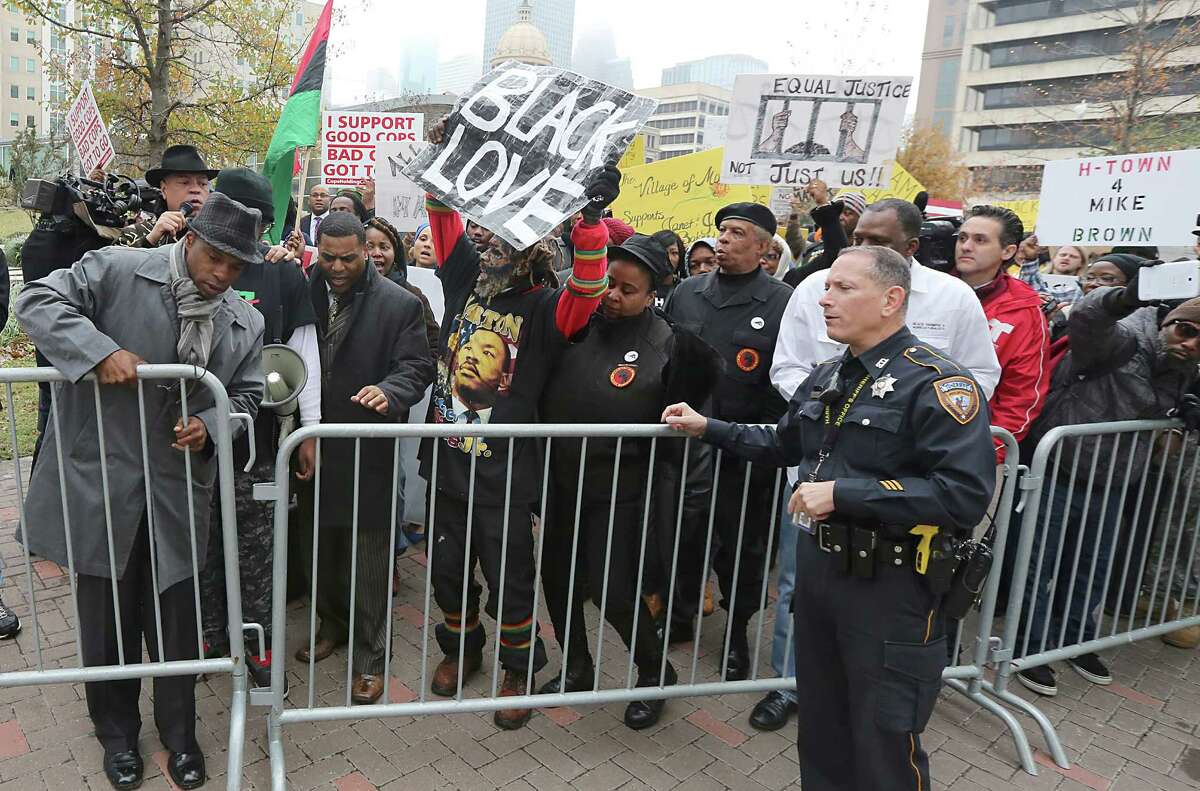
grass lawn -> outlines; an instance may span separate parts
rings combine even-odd
[[[38,393],[37,384],[18,384],[12,386],[13,414],[15,418],[18,450],[21,456],[28,456],[32,454],[36,436]],[[10,316],[8,325],[0,330],[0,368],[27,368],[35,365],[32,345],[17,326],[16,319]],[[8,387],[0,384],[0,459],[11,460],[11,439],[12,425],[9,411],[9,398]],[[14,289],[13,299],[18,289]]]
[[[11,236],[21,233],[27,234],[32,230],[33,224],[30,219],[30,215],[24,210],[13,208],[0,209],[0,239],[7,239]]]

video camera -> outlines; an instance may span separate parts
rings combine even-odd
[[[118,174],[110,174],[102,182],[66,175],[53,179],[29,179],[24,184],[20,204],[22,208],[46,215],[59,216],[76,215],[93,227],[123,228],[143,209],[154,212],[154,206],[162,201],[162,195],[158,189],[140,184],[130,177]],[[86,218],[80,215],[80,206],[86,210]]]
[[[919,237],[920,243],[915,258],[924,265],[943,272],[950,272],[955,265],[956,243],[959,229],[963,222],[961,217],[938,217],[929,219],[922,224]]]
[[[116,240],[124,228],[134,221],[141,210],[158,215],[162,205],[161,191],[122,175],[110,174],[102,182],[66,175],[53,179],[30,179],[24,183],[20,204],[23,209],[40,212],[40,217],[22,247],[21,262],[25,283],[38,279],[57,269],[68,267],[88,252],[102,247]]]

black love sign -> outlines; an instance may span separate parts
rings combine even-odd
[[[443,143],[424,152],[406,166],[403,174],[453,208],[522,250],[529,247],[586,204],[585,190],[589,179],[607,163],[616,164],[656,106],[657,102],[562,69],[524,65],[510,60],[483,77],[456,106],[447,123]]]

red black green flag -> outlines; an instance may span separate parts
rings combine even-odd
[[[327,0],[298,67],[287,102],[281,113],[266,155],[264,175],[272,182],[276,222],[271,231],[271,241],[279,243],[291,193],[292,179],[297,170],[296,151],[298,147],[314,146],[317,141],[321,115],[321,92],[325,69],[333,0]]]

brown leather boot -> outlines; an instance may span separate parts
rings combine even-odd
[[[515,730],[524,726],[530,719],[532,715],[532,709],[507,709],[495,711],[494,722],[498,728],[508,730]],[[526,675],[524,671],[506,670],[500,690],[501,697],[526,695],[526,682]]]
[[[436,668],[431,685],[431,690],[434,694],[444,697],[454,697],[458,692],[459,663],[457,654],[445,656]],[[482,662],[482,651],[465,653],[463,661],[463,682],[466,683],[480,669]]]
[[[381,697],[384,687],[384,681],[382,676],[367,674],[356,674],[353,679],[352,688],[352,701],[357,704],[373,704]]]

